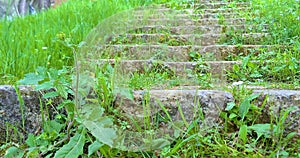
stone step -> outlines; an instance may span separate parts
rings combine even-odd
[[[213,77],[221,79],[224,79],[227,70],[231,70],[233,65],[237,64],[239,65],[243,62],[239,61],[206,61],[202,63],[194,62],[167,62],[151,60],[122,60],[118,61],[114,59],[102,59],[98,60],[90,60],[86,62],[90,62],[95,63],[100,67],[101,67],[106,64],[110,64],[114,67],[117,65],[121,69],[117,69],[123,73],[127,73],[127,74],[135,72],[142,73],[156,68],[159,67],[160,71],[166,71],[178,76],[188,76],[193,75],[193,74],[198,72],[205,73],[211,73]],[[203,65],[208,68],[203,68],[202,69]]]
[[[228,13],[244,12],[247,12],[251,10],[251,8],[249,7],[241,7],[237,8],[226,8],[210,9],[187,9],[182,11],[184,12],[197,14],[202,13],[200,14],[209,13],[221,13],[219,14]]]
[[[196,25],[180,26],[172,26],[154,25],[150,25],[139,28],[134,29],[127,33],[146,33],[150,34],[155,33],[163,33],[180,34],[197,34],[218,33],[232,32],[247,33],[254,33],[267,32],[268,26],[269,25],[222,25],[216,24],[218,25],[204,25],[200,26]]]
[[[149,7],[143,8],[139,8],[133,11],[134,14],[144,14],[148,15],[159,14],[165,14],[164,12],[184,13],[195,14],[206,14],[217,13],[221,14],[226,13],[245,12],[246,12],[252,9],[249,7],[230,8],[226,8],[208,9],[185,9],[175,10],[170,8],[160,7],[158,6],[153,8]]]
[[[203,116],[204,119],[199,121],[200,125],[215,126],[221,124],[220,113],[224,111],[228,103],[236,101],[235,100],[234,96],[229,92],[217,90],[155,90],[145,91],[142,90],[138,91],[133,91],[134,100],[131,100],[118,94],[114,103],[116,108],[121,110],[121,112],[130,118],[133,118],[137,120],[143,120],[146,116],[154,119],[156,115],[167,116],[163,108],[167,111],[172,120],[172,121],[183,120],[182,117],[189,123],[200,116]],[[259,94],[259,97],[253,101],[253,104],[258,107],[262,107],[266,98],[266,104],[258,118],[256,123],[270,123],[272,117],[280,117],[283,113],[283,112],[289,108],[293,108],[287,117],[285,124],[289,126],[285,128],[286,132],[296,132],[299,137],[300,135],[300,90],[283,90],[271,89],[269,90],[253,90],[252,94]],[[147,98],[147,105],[141,103]],[[183,115],[181,115],[181,109]]]
[[[145,110],[149,110],[150,117],[158,115],[166,116],[161,107],[165,108],[173,121],[182,119],[180,112],[179,105],[182,110],[186,121],[189,122],[203,114],[204,120],[199,123],[211,126],[221,123],[219,115],[221,111],[224,111],[228,103],[236,101],[234,97],[230,92],[219,90],[209,90],[191,89],[189,90],[167,90],[133,91],[134,101],[118,94],[116,96],[114,103],[115,109],[120,109],[122,113],[129,117],[139,120],[146,117]],[[24,134],[23,137],[30,133],[39,133],[42,129],[42,115],[40,107],[42,97],[40,92],[34,90],[33,86],[18,86],[20,96],[24,102],[25,115],[23,117],[20,107],[19,97],[12,85],[0,85],[0,142],[5,142],[8,133],[12,133],[8,136],[14,138],[20,138],[11,131],[7,131],[7,123],[14,127]],[[256,123],[265,123],[270,122],[270,116],[279,117],[282,112],[287,109],[296,106],[289,114],[285,123],[289,126],[285,130],[297,132],[298,137],[300,134],[300,90],[284,90],[267,89],[263,90],[253,90],[253,94],[260,94],[260,96],[252,103],[260,108],[267,97],[267,103]],[[149,97],[148,106],[141,106],[143,101]],[[52,103],[53,107],[60,104],[59,98]],[[51,106],[47,106],[50,113],[55,113]],[[25,119],[25,128],[22,127],[22,118]],[[46,104],[47,101],[43,99],[42,103]],[[147,107],[147,109],[143,109],[143,107]]]
[[[234,2],[233,3],[231,2],[216,2],[214,3],[194,3],[194,5],[183,5],[182,7],[186,8],[201,9],[210,9],[227,8],[243,8],[248,7],[252,4],[248,2],[236,2],[238,3]]]
[[[239,25],[244,24],[247,22],[246,19],[242,18],[223,19],[215,18],[196,19],[180,19],[182,18],[177,19],[173,17],[169,17],[171,18],[161,18],[157,19],[145,18],[137,19],[134,22],[145,25],[158,25],[175,26],[179,26],[198,25],[202,25],[202,26],[219,24],[220,25]]]
[[[138,14],[133,16],[136,18],[144,19],[142,18],[153,19],[163,18],[168,19],[166,18],[173,19],[171,18],[180,19],[195,19],[212,18],[238,18],[242,17],[243,14],[239,13],[222,13],[224,14],[217,13],[213,13],[195,14],[191,14],[175,13],[169,12],[171,13],[165,12],[161,13],[151,14]]]
[[[203,34],[201,35],[193,34],[175,35],[163,34],[128,34],[124,35],[119,35],[118,37],[114,37],[109,41],[107,41],[107,44],[138,44],[149,43],[154,44],[161,43],[172,46],[187,45],[199,45],[203,46],[214,45],[218,43],[222,43],[227,40],[227,35],[225,34]],[[271,36],[267,33],[252,33],[250,34],[241,34],[240,36],[236,36],[236,38],[239,38],[241,42],[244,42],[244,44],[257,44],[265,40]]]
[[[19,97],[15,90],[14,86],[8,85],[0,85],[0,144],[5,141],[9,138],[19,138],[14,141],[21,141],[18,139],[20,138],[19,134],[22,134],[21,138],[26,138],[27,133],[34,133],[38,134],[42,129],[43,122],[42,117],[53,118],[54,114],[57,109],[53,109],[58,105],[63,101],[58,98],[51,100],[54,102],[50,103],[54,106],[44,106],[48,102],[42,96],[41,92],[34,90],[34,87],[30,86],[18,86],[20,97],[21,95],[24,105],[23,109],[24,111],[24,115],[22,115],[21,107]],[[22,118],[24,118],[25,124],[24,129],[22,126]],[[18,131],[16,134],[12,129],[16,128]],[[45,116],[42,116],[42,111],[46,111]],[[45,109],[40,109],[42,102],[43,108]]]
[[[229,2],[221,2],[209,3],[205,2],[199,3],[188,3],[187,1],[187,4],[183,4],[181,5],[175,6],[171,4],[166,4],[161,6],[164,7],[175,9],[185,9],[183,8],[200,9],[209,8],[209,9],[226,8],[230,8],[243,7],[247,7],[251,5],[251,3],[247,2],[233,2],[235,3]]]
[[[275,45],[222,45],[200,46],[194,46],[190,45],[180,46],[155,45],[143,45],[108,45],[101,47],[99,47],[95,50],[101,54],[101,58],[110,58],[112,59],[118,57],[129,60],[131,59],[142,60],[146,60],[151,59],[155,60],[172,61],[177,61],[181,62],[186,61],[191,61],[191,57],[190,53],[196,53],[200,55],[202,59],[211,61],[218,60],[226,60],[230,54],[231,59],[237,56],[237,55],[241,56],[245,56],[251,53],[256,54],[268,51],[275,50],[284,49],[287,47]]]

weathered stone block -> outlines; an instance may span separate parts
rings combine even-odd
[[[5,141],[7,136],[11,139],[18,141],[23,138],[25,138],[28,133],[32,133],[39,132],[42,126],[42,117],[41,113],[40,104],[42,104],[44,109],[45,110],[45,104],[44,106],[45,101],[42,97],[41,92],[35,91],[33,87],[29,86],[19,86],[20,96],[16,92],[15,88],[12,86],[2,85],[0,88],[0,144]],[[22,105],[18,97],[21,97],[24,102],[23,106]],[[18,132],[14,134],[13,131],[14,126]],[[22,112],[22,107],[23,107],[23,115]],[[23,122],[24,120],[24,128],[23,126]],[[8,132],[9,135],[5,134]],[[45,115],[47,114],[46,110]],[[51,109],[50,112],[51,114]]]

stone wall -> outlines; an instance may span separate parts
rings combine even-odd
[[[24,102],[20,102],[19,97],[14,87],[10,86],[2,85],[0,88],[0,144],[6,140],[7,136],[9,137],[8,139],[19,141],[20,138],[25,138],[28,133],[37,133],[42,130],[42,119],[41,110],[40,106],[42,105],[45,113],[45,118],[48,118],[49,116],[46,111],[48,110],[51,116],[52,114],[52,106],[45,106],[46,101],[42,97],[41,92],[35,91],[32,87],[28,86],[19,86],[19,90],[20,96]],[[17,133],[14,133],[14,127],[17,131]],[[22,113],[22,108],[23,106],[23,116]],[[23,126],[23,122],[24,120],[24,129]],[[44,108],[47,107],[47,110]],[[9,133],[9,135],[6,134]]]

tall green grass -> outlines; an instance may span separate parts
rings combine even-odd
[[[12,20],[8,20],[4,19],[0,21],[0,34],[1,38],[0,45],[0,57],[1,61],[0,66],[0,84],[12,83],[21,78],[27,73],[32,72],[39,66],[56,68],[58,69],[64,66],[72,66],[73,62],[73,57],[71,49],[65,43],[76,44],[80,43],[93,27],[97,25],[100,21],[109,16],[123,10],[132,8],[137,6],[141,6],[160,2],[160,0],[109,0],[94,1],[88,0],[74,0],[69,2],[68,2],[57,8],[39,14],[22,17],[17,17]]]
[[[300,40],[300,2],[297,0],[253,0],[252,3],[254,8],[254,12],[258,15],[253,19],[255,22],[268,24],[269,25],[269,29],[273,37],[274,41],[274,43],[281,44],[285,43],[292,44],[298,44],[300,49],[299,38]]]

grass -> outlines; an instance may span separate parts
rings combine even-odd
[[[286,1],[278,0],[274,1],[262,0],[257,0],[252,2],[251,12],[243,15],[250,23],[260,28],[262,32],[266,28],[260,26],[267,24],[267,29],[270,33],[267,38],[261,38],[259,44],[269,45],[273,45],[278,48],[271,50],[263,50],[258,54],[251,52],[248,54],[240,54],[236,56],[238,58],[229,58],[232,60],[239,60],[243,62],[241,66],[235,65],[232,71],[229,72],[229,80],[235,80],[252,82],[252,84],[264,85],[268,88],[273,83],[277,83],[283,87],[295,89],[299,88],[300,79],[299,81],[300,66],[299,31],[299,28],[295,26],[300,23],[299,16],[299,4],[292,1]],[[245,44],[252,44],[257,42],[257,40],[253,39],[244,40],[240,35],[244,32],[237,33],[229,30],[226,33],[229,38],[226,38],[223,42],[227,44],[232,44],[236,45]],[[283,48],[279,48],[284,44],[289,47]],[[253,31],[259,31],[258,29]]]
[[[0,58],[4,60],[0,65],[0,77],[1,75],[0,84],[13,83],[22,78],[26,73],[33,72],[38,66],[49,67],[60,69],[64,66],[73,66],[73,51],[66,45],[66,43],[78,45],[90,31],[93,28],[101,21],[114,13],[127,9],[135,7],[160,2],[155,0],[147,1],[148,0],[142,1],[137,0],[129,1],[124,0],[102,1],[77,0],[65,3],[57,8],[40,14],[23,17],[18,17],[13,20],[1,20],[0,25],[1,44],[0,53]]]
[[[1,58],[6,59],[1,66],[3,76],[0,83],[12,83],[25,76],[19,83],[26,84],[35,84],[39,90],[48,90],[53,88],[57,91],[43,94],[43,98],[51,100],[58,96],[65,100],[59,105],[51,107],[58,111],[64,108],[65,112],[56,112],[53,120],[43,118],[43,131],[36,134],[29,134],[25,142],[14,142],[13,135],[0,145],[0,156],[13,157],[66,157],[68,153],[70,157],[237,157],[299,157],[300,142],[295,132],[288,132],[284,130],[292,124],[292,120],[287,116],[293,112],[295,107],[284,109],[280,112],[272,111],[277,105],[267,104],[268,96],[261,96],[253,93],[242,85],[234,86],[225,90],[233,94],[235,100],[227,104],[224,110],[220,111],[220,119],[223,124],[212,126],[206,122],[210,118],[206,118],[202,108],[196,109],[192,112],[194,117],[191,123],[187,123],[181,103],[177,101],[177,107],[169,107],[158,100],[154,108],[152,104],[153,99],[148,91],[156,87],[159,89],[176,87],[192,81],[204,88],[210,88],[212,80],[209,66],[205,65],[205,59],[196,52],[190,52],[190,61],[197,62],[195,72],[190,72],[190,76],[183,79],[176,76],[173,71],[163,65],[159,61],[154,63],[152,68],[126,75],[119,72],[118,65],[112,66],[108,64],[96,68],[92,78],[95,82],[81,80],[80,86],[85,90],[78,94],[72,90],[72,75],[68,66],[72,66],[74,62],[72,48],[78,49],[78,45],[93,27],[100,21],[112,14],[131,7],[153,3],[159,1],[127,1],[123,0],[103,1],[85,1],[73,0],[54,10],[33,16],[17,18],[12,21],[2,21],[0,25],[4,39],[1,51]],[[270,32],[274,33],[275,40],[264,43],[289,44],[291,48],[281,50],[261,50],[259,54],[253,53],[226,56],[231,60],[241,60],[243,64],[234,66],[232,71],[228,72],[228,78],[233,81],[244,81],[244,83],[263,84],[272,87],[271,83],[275,84],[282,83],[284,87],[294,88],[299,86],[299,46],[296,41],[297,33],[289,32],[280,33],[277,29],[282,26],[288,30],[297,28],[289,21],[300,15],[290,1],[286,2],[277,0],[275,4],[267,0],[256,0],[257,4],[250,15],[260,15],[259,19],[254,19],[256,23],[274,22],[269,26]],[[295,10],[295,15],[285,19],[264,16],[271,13],[278,15],[287,9]],[[180,10],[180,4],[189,4],[185,2],[171,1],[170,6]],[[143,91],[135,101],[142,105],[134,105],[133,100],[137,94],[133,94],[132,89]],[[243,39],[230,32],[234,37],[233,44],[242,45]],[[74,94],[84,95],[85,100],[73,100],[68,96]],[[171,118],[176,110],[182,121],[176,121]],[[123,37],[114,41],[119,44],[129,43]],[[96,89],[92,92],[84,87],[92,83]],[[174,42],[166,36],[161,43]],[[203,107],[195,97],[194,106]],[[268,120],[264,120],[266,114],[271,116]],[[13,130],[17,133],[17,127],[11,126]],[[169,35],[167,29],[161,32]],[[288,7],[280,7],[286,3]],[[187,44],[179,40],[179,44]],[[151,114],[153,107],[156,112]],[[300,117],[295,114],[295,119]],[[265,112],[265,108],[271,111]],[[138,40],[129,42],[136,43]],[[105,51],[104,55],[109,56]]]

